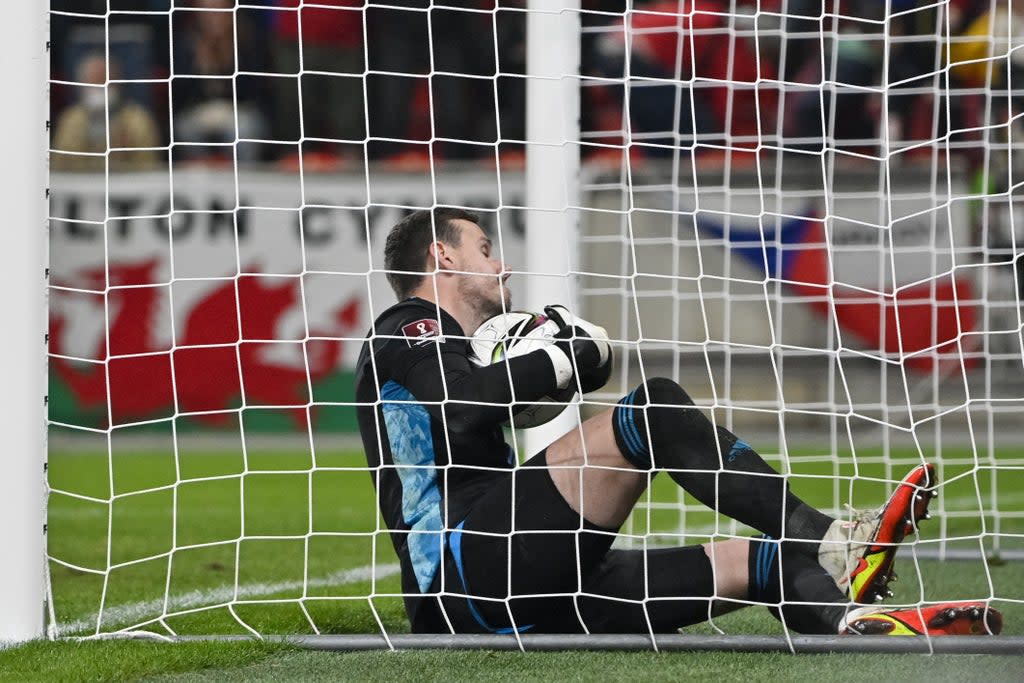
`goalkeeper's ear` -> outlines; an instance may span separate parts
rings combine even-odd
[[[438,240],[428,245],[428,254],[430,258],[426,266],[428,270],[451,270],[455,269],[455,263],[452,257],[451,251],[451,247],[442,241]]]

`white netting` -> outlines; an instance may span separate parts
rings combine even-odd
[[[51,1],[51,262],[49,548],[52,634],[87,634],[139,628],[164,633],[394,632],[406,629],[394,557],[355,432],[352,368],[369,322],[394,300],[383,275],[383,239],[409,209],[445,204],[480,210],[517,282],[539,275],[526,245],[528,205],[526,171],[572,188],[559,169],[525,168],[526,3],[365,3],[342,1],[300,2]],[[877,504],[912,465],[935,461],[943,486],[933,520],[904,561],[919,580],[899,596],[910,604],[951,597],[994,599],[1002,609],[1020,602],[978,557],[1024,551],[1021,430],[1024,378],[1021,306],[1024,278],[1017,214],[1020,50],[1016,4],[846,2],[834,12],[804,1],[594,2],[579,11],[581,68],[563,81],[580,83],[582,132],[562,141],[584,159],[579,196],[560,209],[580,222],[564,292],[576,291],[581,314],[608,329],[619,358],[612,382],[581,408],[586,417],[652,376],[668,376],[787,475],[794,490],[829,513]],[[621,547],[681,544],[750,533],[685,497],[665,478],[657,480],[622,530]],[[975,583],[950,596],[948,574],[932,557],[969,556]]]
[[[780,467],[799,475],[835,477],[829,509],[837,513],[850,492],[842,481],[868,462],[882,465],[873,475],[897,481],[907,465],[940,452],[944,477],[995,478],[998,469],[1020,463],[997,454],[1019,419],[1020,285],[1019,230],[1014,223],[1013,100],[1006,94],[1017,68],[1007,8],[965,16],[956,8],[855,6],[851,14],[797,16],[799,3],[788,3],[781,15],[739,5],[729,14],[705,15],[689,42],[675,28],[692,19],[668,13],[669,3],[654,3],[632,21],[632,78],[623,81],[632,91],[659,90],[662,126],[655,129],[634,112],[629,133],[606,129],[589,134],[596,142],[623,135],[634,158],[662,158],[662,166],[617,163],[590,186],[606,221],[581,240],[589,258],[583,291],[588,311],[624,339],[641,340],[643,362],[622,367],[625,387],[641,374],[668,374],[699,393],[722,422],[742,434],[754,429],[762,448],[780,454]],[[947,502],[943,521],[977,515],[976,490]],[[593,28],[597,50],[616,55],[621,31]],[[753,64],[708,66],[718,56],[738,53],[760,57]],[[693,131],[702,93],[706,107],[724,116]],[[816,59],[795,65],[786,58],[810,42]],[[995,484],[981,493],[985,510],[1000,508]],[[600,101],[615,84],[593,79],[591,100]],[[745,85],[740,91],[718,74],[730,68]],[[803,32],[821,20],[836,33]],[[693,89],[665,85],[664,78],[694,82]],[[753,120],[753,81],[762,93]],[[996,35],[988,54],[976,39]],[[680,533],[698,528],[682,515]],[[747,103],[741,117],[733,106],[742,96]],[[726,88],[725,108],[715,104]],[[1000,520],[1020,514],[1006,508]]]

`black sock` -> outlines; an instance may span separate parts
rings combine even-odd
[[[819,634],[836,634],[841,620],[848,611],[849,603],[832,578],[816,561],[787,543],[781,543],[769,537],[760,536],[750,539],[748,563],[749,588],[748,597],[752,601],[767,604],[771,613],[789,628],[800,633]]]
[[[664,378],[653,378],[622,399],[613,411],[612,425],[617,444],[625,457],[640,469],[665,469],[678,484],[705,505],[775,538],[821,541],[833,519],[806,504],[791,493],[783,477],[766,463],[751,447],[723,427],[715,427],[678,384]],[[817,543],[800,543],[801,549],[809,555],[817,555]]]

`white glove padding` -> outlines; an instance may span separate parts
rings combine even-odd
[[[600,357],[599,367],[606,365],[611,357],[611,349],[607,332],[604,328],[575,315],[562,305],[555,304],[544,307],[550,318],[554,313],[561,318],[561,325],[573,327],[578,327],[593,339],[598,349]]]

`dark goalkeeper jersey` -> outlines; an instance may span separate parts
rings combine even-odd
[[[401,563],[403,593],[413,629],[426,617],[418,613],[427,602],[418,596],[430,593],[445,549],[445,532],[461,523],[479,495],[491,484],[495,473],[514,468],[516,460],[512,449],[504,440],[501,425],[509,419],[513,394],[518,402],[532,402],[556,390],[555,375],[550,357],[543,350],[481,368],[471,363],[469,341],[457,321],[434,304],[417,297],[397,303],[378,317],[359,355],[356,378],[357,413],[362,440],[377,491],[380,508]]]

